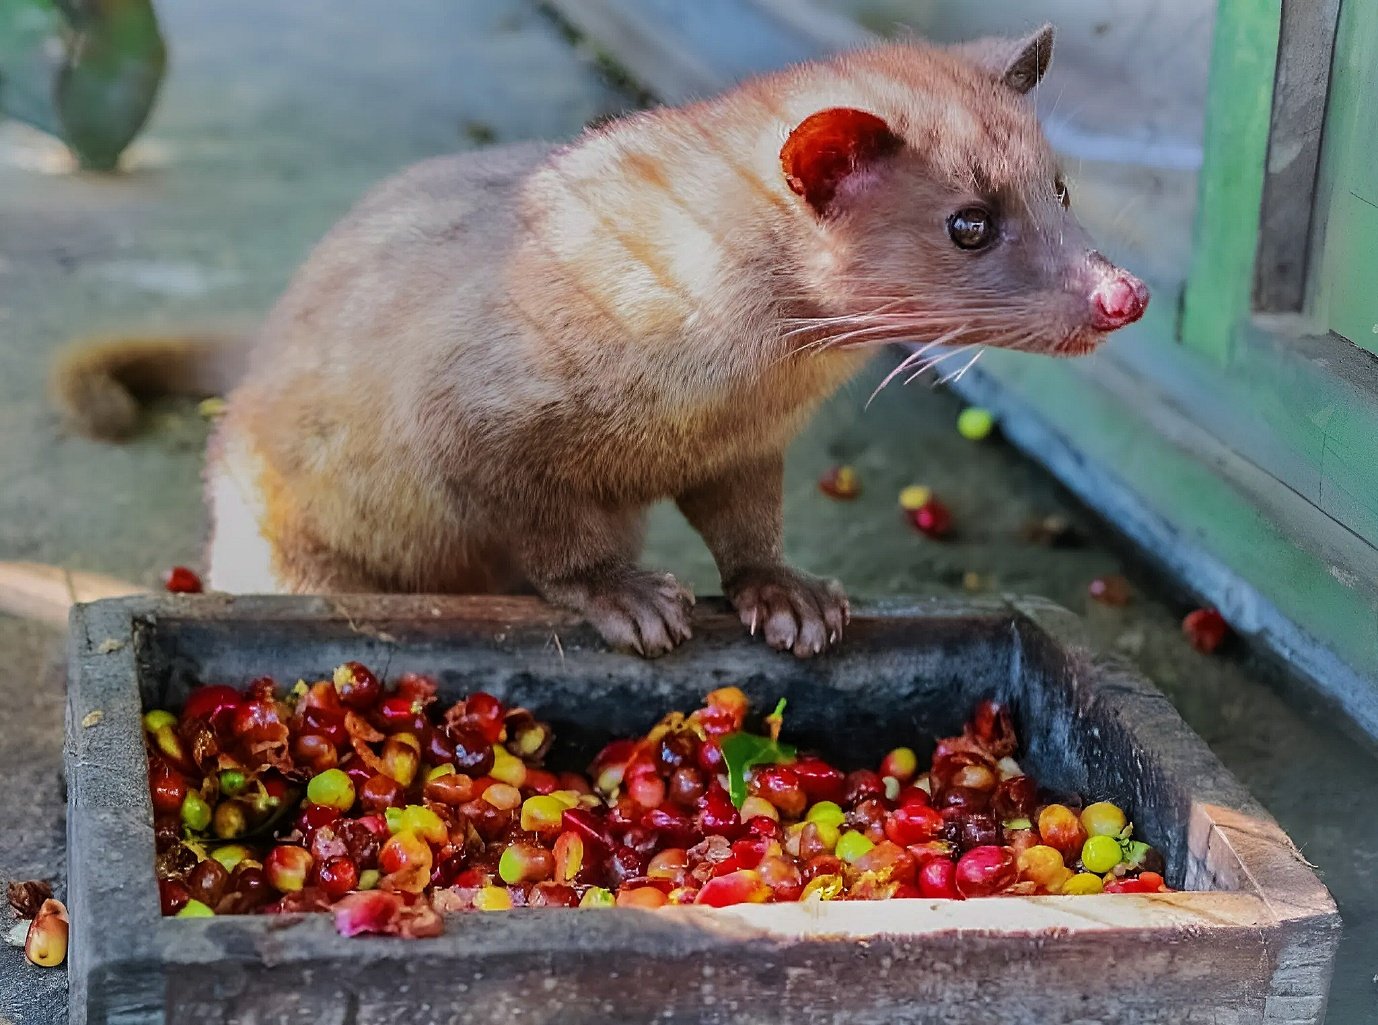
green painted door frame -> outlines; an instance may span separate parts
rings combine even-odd
[[[1221,365],[1228,363],[1237,329],[1249,315],[1262,201],[1282,14],[1282,0],[1218,0],[1208,96],[1193,261],[1183,299],[1180,333],[1186,344]]]

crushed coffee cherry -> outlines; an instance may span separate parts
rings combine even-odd
[[[1230,637],[1231,630],[1222,615],[1215,608],[1202,608],[1189,613],[1182,622],[1182,630],[1192,647],[1204,654],[1212,654]]]
[[[45,901],[53,896],[52,886],[44,880],[13,881],[7,885],[7,899],[12,910],[19,919],[29,920],[34,918]]]
[[[386,688],[366,666],[348,662],[328,680],[301,682],[284,696],[270,678],[256,680],[245,690],[210,685],[193,691],[180,714],[155,709],[144,716],[157,853],[156,870],[163,913],[182,917],[331,910],[342,934],[434,935],[442,928],[441,912],[549,907],[638,907],[917,897],[959,899],[1011,894],[1164,893],[1163,858],[1137,838],[1122,808],[1104,801],[1084,805],[1045,793],[1014,759],[1018,746],[1009,709],[989,700],[979,705],[961,735],[940,740],[926,767],[911,747],[891,749],[873,766],[849,770],[788,743],[784,701],[754,730],[747,730],[748,698],[736,686],[715,689],[697,711],[669,713],[645,735],[608,743],[583,772],[557,772],[545,762],[554,740],[550,725],[481,691],[446,707],[438,700],[435,680],[410,673]]]
[[[162,578],[164,589],[170,593],[202,593],[203,585],[199,576],[192,570],[184,566],[174,566],[165,573]]]
[[[920,532],[929,538],[940,539],[950,534],[952,529],[952,516],[948,507],[938,498],[930,496],[923,504],[908,512],[911,524]]]
[[[1084,548],[1088,540],[1082,531],[1063,516],[1051,515],[1025,523],[1019,534],[1025,542],[1056,549]]]
[[[1120,575],[1106,575],[1092,580],[1088,586],[1088,595],[1101,604],[1113,607],[1124,607],[1130,604],[1133,599],[1133,589],[1127,579]]]
[[[819,488],[825,495],[840,500],[850,500],[855,498],[861,493],[861,486],[859,478],[854,468],[847,465],[831,468],[819,481]]]
[[[30,922],[25,936],[24,951],[26,961],[38,967],[58,967],[66,960],[69,935],[69,918],[65,904],[55,899],[49,898],[44,900]]]

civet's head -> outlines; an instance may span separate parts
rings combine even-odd
[[[1141,318],[1150,296],[1142,281],[1100,256],[1077,220],[1066,180],[1038,122],[1030,94],[1048,68],[1054,36],[1050,25],[1021,40],[986,39],[949,48],[908,44],[852,53],[802,71],[796,101],[817,107],[792,127],[780,153],[781,168],[814,246],[801,274],[820,311],[819,330],[849,345],[902,337],[996,346],[1067,356],[1089,353],[1112,331]]]

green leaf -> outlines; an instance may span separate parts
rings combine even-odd
[[[1122,861],[1134,867],[1139,867],[1148,853],[1151,849],[1150,845],[1144,842],[1125,839],[1121,839],[1120,844],[1122,855]]]
[[[735,807],[740,808],[747,797],[747,786],[746,773],[754,766],[789,762],[795,758],[796,749],[792,746],[761,736],[739,732],[727,735],[719,743],[728,772],[730,797]]]
[[[120,154],[146,122],[156,98],[166,65],[165,47],[150,0],[82,0],[73,6],[79,11],[80,32],[75,38],[55,84],[55,103],[65,139],[85,169],[113,170]]]
[[[64,140],[85,169],[113,170],[120,154],[147,121],[165,70],[166,50],[150,0],[0,0],[0,112],[27,122]]]

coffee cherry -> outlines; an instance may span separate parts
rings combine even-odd
[[[665,905],[668,901],[667,895],[659,889],[650,886],[621,889],[617,894],[615,902],[617,907],[630,907],[646,909],[654,909]]]
[[[500,858],[498,870],[502,880],[510,885],[537,882],[550,878],[554,870],[554,859],[550,852],[534,845],[514,843],[505,848]]]
[[[999,819],[1004,820],[1030,817],[1037,806],[1037,788],[1032,779],[1022,774],[1001,780],[997,785],[992,800],[992,810]]]
[[[918,872],[918,887],[922,896],[935,899],[964,899],[956,885],[956,866],[954,862],[945,857],[936,857],[923,863]]]
[[[190,892],[186,884],[177,880],[163,879],[158,882],[161,913],[166,916],[173,915],[183,908],[191,898]]]
[[[213,908],[217,905],[229,886],[231,873],[218,861],[210,857],[200,863],[187,875],[186,886],[190,897],[200,901]]]
[[[1202,608],[1189,613],[1182,622],[1182,630],[1192,647],[1204,654],[1211,654],[1221,646],[1230,635],[1230,628],[1221,614],[1215,608]]]
[[[202,581],[196,573],[184,566],[174,566],[163,574],[162,580],[165,590],[170,593],[186,594],[191,593],[201,593],[203,589]]]
[[[991,896],[1005,889],[1017,880],[1017,870],[1014,859],[1006,849],[996,846],[974,847],[961,856],[956,865],[955,881],[958,891],[966,898]]]
[[[767,818],[773,821],[779,821],[780,813],[776,807],[763,797],[753,795],[746,798],[739,812],[744,821],[749,822],[756,818]]]
[[[1009,707],[991,699],[979,703],[961,735],[940,740],[926,772],[911,748],[894,748],[871,770],[842,771],[813,754],[748,770],[748,796],[737,809],[726,791],[720,737],[745,727],[749,702],[739,687],[720,687],[691,716],[664,719],[651,735],[608,743],[590,768],[599,790],[584,775],[538,768],[551,742],[549,727],[524,709],[506,709],[494,696],[479,694],[446,708],[434,702],[435,684],[410,676],[386,692],[366,667],[346,662],[331,680],[299,685],[282,701],[271,678],[256,680],[243,692],[219,685],[196,690],[180,716],[157,708],[144,715],[161,910],[182,917],[315,910],[337,903],[351,921],[364,914],[355,897],[378,893],[387,931],[398,928],[397,914],[427,916],[428,889],[477,909],[619,906],[645,909],[688,902],[721,907],[747,902],[895,898],[958,899],[1002,893],[1163,893],[1161,853],[1134,845],[1132,866],[1119,865],[1129,824],[1123,810],[1104,800],[1082,808],[1077,797],[1043,794],[1012,757],[1018,744]],[[403,931],[432,928],[408,917]],[[233,841],[205,850],[210,835]],[[281,842],[257,844],[270,830]]]
[[[851,863],[857,872],[874,872],[884,879],[901,884],[914,882],[918,871],[918,863],[914,856],[902,846],[885,839]]]
[[[1036,845],[1028,848],[1018,855],[1017,866],[1021,878],[1033,882],[1042,888],[1052,890],[1054,883],[1061,884],[1071,873],[1065,866],[1062,854],[1052,847],[1045,845]]]
[[[527,767],[520,759],[510,753],[501,744],[495,744],[492,749],[494,759],[493,764],[488,774],[499,781],[515,787],[521,787],[526,783]]]
[[[693,765],[696,761],[698,742],[692,733],[685,731],[666,733],[656,747],[655,760],[658,768],[662,774],[670,774],[684,766]]]
[[[579,907],[583,908],[594,907],[611,907],[615,905],[615,898],[611,892],[604,887],[589,887],[579,902]]]
[[[1101,878],[1093,873],[1082,872],[1076,874],[1062,885],[1061,893],[1065,895],[1081,895],[1100,894],[1103,889],[1103,883]]]
[[[451,806],[458,806],[472,799],[475,793],[474,781],[467,775],[453,771],[453,766],[445,766],[450,772],[435,776],[426,782],[424,792],[428,800]]]
[[[510,893],[503,887],[489,885],[481,888],[474,896],[473,905],[476,910],[485,911],[499,911],[510,910],[513,905]]]
[[[313,777],[307,785],[307,798],[313,803],[345,812],[351,808],[355,801],[355,791],[354,784],[346,774],[338,769],[330,769]]]
[[[195,832],[201,832],[206,830],[210,827],[212,820],[212,809],[202,797],[196,791],[189,791],[184,798],[180,812],[182,821],[188,830]]]
[[[379,870],[386,876],[393,887],[403,892],[420,893],[428,883],[433,863],[433,858],[430,846],[414,832],[404,831],[394,835],[384,844],[379,855]]]
[[[917,772],[918,768],[917,756],[913,750],[905,747],[895,749],[888,753],[882,761],[879,770],[882,777],[892,777],[903,783],[909,782]]]
[[[265,859],[263,867],[267,882],[275,889],[282,893],[299,892],[304,886],[313,863],[312,855],[302,847],[282,844],[273,848]]]
[[[717,834],[732,840],[741,834],[743,827],[738,811],[732,804],[727,792],[715,782],[710,787],[699,803],[697,822],[700,830],[705,834]]]
[[[918,531],[931,538],[938,539],[945,537],[952,531],[952,515],[947,506],[936,498],[930,498],[927,502],[910,513],[911,522]]]
[[[1124,577],[1118,574],[1094,578],[1088,586],[1088,592],[1093,599],[1102,604],[1114,607],[1124,607],[1132,602],[1133,594],[1132,587]]]
[[[989,437],[994,430],[995,422],[994,415],[988,410],[978,407],[967,407],[959,415],[957,422],[957,430],[962,437],[971,441],[980,441]]]
[[[361,808],[370,812],[381,812],[389,808],[401,807],[405,800],[405,790],[399,782],[387,775],[380,774],[369,777],[358,791],[358,802]]]
[[[495,763],[495,756],[492,743],[476,730],[464,727],[460,727],[450,731],[448,735],[455,749],[454,763],[458,770],[474,777],[485,775],[492,769]]]
[[[850,500],[855,498],[861,493],[861,488],[859,478],[854,468],[846,465],[841,465],[833,468],[826,472],[819,482],[819,488],[825,495],[840,500]]]
[[[559,835],[553,847],[553,870],[555,880],[559,882],[572,882],[578,877],[584,867],[585,845],[580,833],[567,829]]]
[[[1037,830],[1044,843],[1056,849],[1068,859],[1078,856],[1087,838],[1086,832],[1076,814],[1064,805],[1052,804],[1042,809],[1037,820]]]
[[[161,758],[150,758],[150,777],[151,799],[155,813],[171,814],[179,814],[189,791],[189,785],[185,776],[173,768]]]
[[[698,892],[694,903],[714,907],[723,907],[744,903],[764,903],[770,899],[771,890],[756,870],[738,870],[709,880]]]
[[[497,698],[485,692],[475,692],[468,697],[464,703],[465,714],[462,721],[474,728],[490,745],[498,742],[503,732],[507,711]]]
[[[647,866],[647,876],[651,878],[661,878],[674,879],[684,871],[687,861],[687,852],[682,848],[668,848],[653,856]]]
[[[1119,836],[1127,826],[1127,818],[1120,808],[1109,802],[1096,802],[1084,808],[1080,816],[1080,821],[1088,836]]]
[[[235,688],[224,685],[205,685],[192,690],[183,706],[180,719],[184,723],[199,719],[207,721],[213,726],[218,728],[224,724],[242,700],[242,696]]]
[[[809,808],[806,817],[806,821],[829,826],[840,827],[846,819],[845,814],[839,805],[833,801],[823,800],[815,803]]]
[[[354,860],[346,856],[336,856],[325,861],[317,870],[317,882],[327,895],[333,898],[341,897],[357,888],[359,879],[359,870]]]
[[[825,801],[841,802],[844,798],[846,778],[840,770],[819,758],[806,756],[798,759],[791,766],[799,780],[810,802]]]
[[[666,797],[666,788],[664,782],[657,775],[642,774],[628,781],[625,788],[628,797],[634,802],[644,808],[656,808],[664,802]]]
[[[845,777],[844,786],[844,804],[853,806],[865,800],[873,798],[883,798],[885,794],[885,786],[879,775],[869,770],[862,769],[852,772]]]
[[[335,669],[333,680],[340,701],[347,707],[356,711],[368,711],[377,701],[381,693],[381,685],[376,676],[366,667],[358,662],[348,662]]]
[[[384,774],[394,780],[404,788],[409,787],[415,779],[420,767],[419,743],[413,734],[399,733],[385,739],[381,758]]]
[[[904,487],[899,493],[898,500],[901,509],[911,513],[925,505],[932,496],[932,490],[927,486],[915,484]]]
[[[789,765],[770,765],[757,770],[751,779],[751,792],[767,800],[784,815],[794,818],[802,814],[807,804],[807,797],[799,777]]]
[[[837,842],[835,850],[836,856],[848,863],[853,863],[873,847],[874,843],[863,834],[854,830],[849,830],[841,835]]]
[[[1102,875],[1110,871],[1120,862],[1122,854],[1119,844],[1112,836],[1098,835],[1089,838],[1082,847],[1081,861],[1087,871]]]

